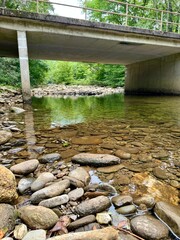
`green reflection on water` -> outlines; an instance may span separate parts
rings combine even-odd
[[[61,98],[44,97],[40,98],[33,98],[33,107],[36,111],[34,113],[34,120],[39,122],[43,122],[47,126],[57,125],[62,126],[79,123],[100,120],[112,119],[115,120],[133,120],[133,121],[149,123],[169,122],[169,121],[179,125],[180,123],[180,97],[154,97],[132,96],[125,96],[121,94],[114,94],[101,97],[81,97],[77,98],[73,97]]]

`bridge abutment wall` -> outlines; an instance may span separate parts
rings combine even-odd
[[[125,94],[157,94],[176,95],[180,95],[180,54],[175,54],[169,56],[158,58],[151,60],[136,63],[128,65],[127,66],[126,78],[125,85]]]

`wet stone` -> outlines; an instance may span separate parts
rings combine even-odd
[[[52,163],[56,161],[61,159],[61,155],[58,153],[50,153],[52,154],[48,154],[44,155],[39,159],[40,163]]]
[[[116,165],[116,164],[120,163],[120,159],[117,157],[112,155],[106,154],[97,154],[85,153],[81,153],[79,154],[74,156],[72,159],[73,162],[85,165],[100,166]]]
[[[102,139],[99,137],[87,136],[89,137],[82,137],[76,138],[72,138],[72,142],[73,144],[82,145],[95,145],[100,144],[102,143]]]
[[[127,195],[121,195],[123,196],[119,195],[112,198],[112,203],[117,207],[121,207],[122,206],[131,204],[133,200],[131,196]]]
[[[135,213],[137,210],[135,206],[133,205],[126,205],[128,206],[124,206],[116,209],[116,211],[120,214],[127,215],[133,213]]]
[[[115,153],[115,155],[121,159],[130,159],[131,158],[131,154],[126,152],[122,150],[117,150]]]
[[[167,172],[166,170],[159,167],[157,167],[153,169],[153,172],[154,176],[158,177],[156,178],[164,179],[168,179]]]
[[[144,195],[144,196],[136,198],[133,200],[134,204],[140,206],[141,204],[145,204],[147,208],[151,208],[155,205],[155,201],[154,197],[153,197],[150,195]]]
[[[124,169],[124,165],[120,164],[117,165],[104,167],[98,168],[97,169],[98,172],[107,173],[113,173],[118,171],[122,169],[123,167]]]

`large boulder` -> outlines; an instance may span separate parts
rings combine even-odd
[[[117,157],[113,155],[105,154],[97,154],[85,153],[82,153],[75,155],[72,159],[73,162],[78,163],[84,165],[101,166],[105,166],[118,164],[120,163],[120,159]]]
[[[154,210],[155,214],[168,225],[177,236],[180,237],[180,206],[176,206],[172,204],[165,202],[161,202],[163,201],[156,203]]]
[[[8,231],[10,231],[14,229],[15,225],[15,212],[13,206],[12,206],[8,204],[0,204],[0,229],[7,228],[8,228]]]
[[[131,228],[133,232],[142,237],[146,239],[154,240],[165,239],[168,237],[169,231],[167,227],[160,221],[153,217],[149,215],[142,215],[144,216],[139,216],[132,219],[131,222]]]
[[[0,145],[5,143],[9,141],[12,137],[12,133],[8,131],[2,130],[0,132]]]
[[[49,229],[53,227],[56,223],[58,220],[58,216],[50,209],[40,206],[36,206],[28,205],[30,206],[25,206],[19,209],[18,212],[19,217],[21,218],[30,229]]]
[[[10,203],[17,199],[18,196],[16,190],[16,180],[14,175],[10,170],[5,167],[1,165],[0,166],[0,199],[0,203]]]

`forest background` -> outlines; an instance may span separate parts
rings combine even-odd
[[[70,84],[93,85],[117,87],[124,87],[125,67],[121,65],[116,65],[96,63],[81,63],[73,62],[53,61],[37,60],[29,59],[31,85],[34,86],[48,84]],[[20,68],[18,59],[0,58],[0,85],[9,85],[19,87],[21,83],[20,80]],[[164,0],[160,1],[156,0],[121,0],[121,2],[139,5],[140,6],[145,6],[149,8],[161,9],[173,12],[180,12],[180,1],[174,0]],[[126,9],[126,5],[119,5],[116,3],[111,3],[104,0],[79,0],[80,5],[85,7],[104,10],[117,13],[125,13]],[[120,16],[111,14],[109,15],[99,12],[87,11],[86,16],[87,20],[104,22],[109,23],[124,25],[124,18]],[[36,11],[36,2],[28,2],[20,0],[0,0],[0,6],[8,8],[26,11]],[[137,18],[133,18],[129,20],[129,25],[144,28],[155,30],[158,26],[155,22],[143,21]],[[131,14],[135,16],[137,14],[144,17],[151,17],[155,19],[159,17],[157,12],[149,10],[146,11],[133,7],[131,9]],[[44,3],[40,5],[39,12],[47,14],[53,14],[54,10],[52,4]],[[163,16],[169,21],[179,22],[179,19],[172,19],[174,16],[170,14]],[[173,31],[173,27],[169,24],[169,31]]]

